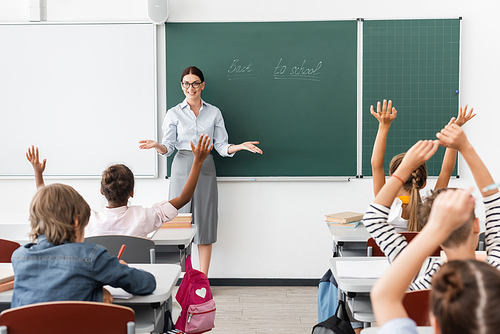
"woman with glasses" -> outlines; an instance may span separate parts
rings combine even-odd
[[[212,138],[214,147],[222,157],[232,157],[237,151],[246,150],[255,153],[262,154],[262,150],[256,146],[259,142],[255,141],[245,142],[238,145],[229,144],[222,114],[218,108],[202,100],[201,93],[205,87],[205,81],[202,71],[195,66],[184,69],[181,76],[181,87],[186,97],[184,101],[168,110],[162,127],[164,136],[161,144],[151,140],[140,141],[140,149],[147,149],[154,148],[161,154],[171,155],[176,147],[178,151],[174,158],[170,180],[169,199],[180,195],[189,174],[193,158],[190,141],[197,142],[199,137],[204,134],[208,134]],[[196,189],[191,202],[178,211],[193,213],[193,222],[199,227],[194,241],[198,246],[201,271],[208,275],[213,243],[217,241],[218,199],[216,173],[212,155],[209,155],[204,161]]]

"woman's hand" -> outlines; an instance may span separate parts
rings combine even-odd
[[[158,144],[156,141],[152,140],[142,140],[138,143],[140,143],[139,148],[142,149],[148,149],[155,148],[159,145]]]
[[[387,103],[387,100],[383,100],[382,109],[380,101],[377,104],[377,112],[374,111],[374,109],[373,105],[371,105],[370,110],[371,114],[379,121],[379,125],[382,126],[390,126],[391,122],[397,117],[397,111],[396,109],[392,107],[392,102],[390,99]]]
[[[39,151],[37,146],[36,149],[33,145],[32,148],[28,148],[28,152],[26,154],[27,159],[32,165],[35,172],[36,173],[43,173],[45,169],[46,163],[46,159],[44,159],[42,163],[40,163],[39,158]]]
[[[263,154],[263,151],[258,147],[254,145],[259,144],[259,142],[257,141],[247,141],[249,142],[245,142],[238,145],[231,145],[228,149],[228,154],[231,154],[241,150],[246,150],[255,153]]]
[[[156,141],[152,140],[142,140],[138,143],[140,143],[139,148],[142,149],[148,149],[155,148],[159,154],[166,154],[168,150],[167,150],[166,146],[158,144]]]

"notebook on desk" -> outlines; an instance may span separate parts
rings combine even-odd
[[[382,258],[379,260],[357,261],[340,261],[336,262],[337,273],[339,278],[352,279],[377,279],[388,269],[390,265],[386,258]]]

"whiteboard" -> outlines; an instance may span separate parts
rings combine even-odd
[[[97,177],[111,164],[120,163],[127,164],[137,177],[157,177],[157,153],[153,150],[138,150],[138,142],[142,139],[157,139],[156,58],[156,35],[155,26],[151,24],[91,24],[69,25],[35,24],[11,25],[0,25],[0,139],[1,143],[0,178],[14,178],[32,176],[33,170],[25,155],[28,147],[39,146],[41,158],[47,158],[45,175],[64,178]]]

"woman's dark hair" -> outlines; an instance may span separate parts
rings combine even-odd
[[[198,68],[194,66],[190,66],[183,71],[181,75],[181,83],[185,75],[191,74],[195,75],[199,77],[202,83],[205,81],[204,78],[202,71]]]
[[[122,205],[126,205],[129,198],[134,188],[134,176],[131,170],[126,165],[121,164],[109,166],[102,174],[101,187],[103,193],[107,200],[115,205],[121,206]]]
[[[440,327],[442,334],[459,333],[463,334],[482,333],[497,333],[500,327],[500,317],[498,317],[498,311],[500,304],[500,272],[489,264],[473,260],[455,260],[447,263],[435,274],[432,280],[431,303],[431,309]]]
[[[428,174],[427,171],[426,164],[424,163],[415,170],[412,173],[408,178],[403,185],[403,189],[410,193],[410,200],[408,205],[408,209],[410,214],[408,222],[408,232],[419,232],[423,227],[418,223],[418,219],[417,215],[419,206],[422,202],[419,191],[425,186],[427,179]],[[389,170],[391,176],[397,169],[401,163],[406,153],[401,153],[401,154],[394,156],[390,163]]]

